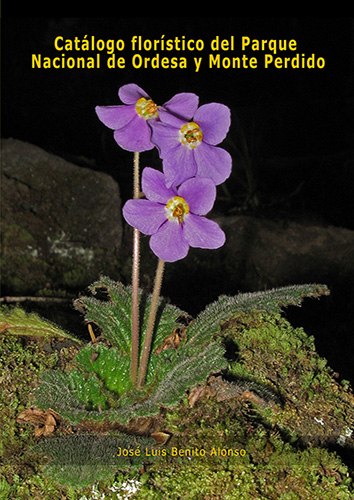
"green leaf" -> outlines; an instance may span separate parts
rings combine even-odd
[[[96,373],[100,379],[102,379],[108,389],[119,396],[131,389],[132,385],[130,381],[130,356],[126,355],[121,355],[119,351],[115,348],[108,348],[105,344],[90,345],[83,347],[76,357],[78,367],[88,373]]]
[[[194,356],[177,356],[175,366],[161,380],[152,397],[153,400],[166,406],[172,406],[177,404],[187,390],[204,381],[211,373],[220,371],[227,367],[227,363],[224,357],[224,349],[222,345],[216,343],[212,343],[200,352],[196,352]]]
[[[45,473],[62,484],[80,488],[113,476],[120,469],[127,469],[133,467],[141,467],[148,458],[151,462],[151,454],[149,450],[157,443],[149,438],[137,436],[130,436],[117,432],[109,436],[94,434],[81,434],[47,439],[32,448],[30,452],[44,454],[50,457],[50,461],[45,466]]]
[[[219,297],[216,301],[206,307],[198,316],[188,329],[188,337],[190,340],[190,346],[203,344],[209,340],[219,332],[221,323],[229,319],[231,316],[239,311],[246,312],[254,310],[277,313],[283,308],[289,306],[300,306],[305,297],[309,297],[318,298],[322,295],[329,295],[329,290],[325,285],[311,284],[306,285],[297,285],[285,287],[259,292],[239,294],[231,297],[223,295]]]
[[[80,340],[49,321],[41,318],[41,317],[34,313],[27,314],[23,309],[17,307],[12,309],[0,308],[0,333],[5,333],[10,335],[25,336],[48,338],[64,338],[72,340],[79,344],[83,344]]]
[[[130,417],[146,416],[156,414],[161,406],[173,406],[182,398],[185,392],[206,379],[209,375],[226,369],[227,362],[224,356],[224,347],[216,340],[222,323],[239,312],[246,312],[255,310],[278,313],[281,308],[290,305],[300,305],[304,297],[318,297],[323,294],[328,294],[328,289],[320,285],[304,285],[280,288],[264,292],[241,294],[234,297],[221,296],[218,300],[208,306],[192,323],[187,330],[187,341],[177,349],[168,349],[159,353],[151,352],[145,391],[138,395],[131,391],[130,374],[130,325],[131,289],[107,278],[103,278],[91,286],[95,293],[106,292],[108,300],[104,301],[97,298],[81,298],[79,308],[84,308],[87,320],[96,322],[102,329],[102,336],[112,343],[114,347],[109,347],[103,343],[90,344],[81,349],[76,358],[78,370],[65,374],[58,372],[50,372],[43,375],[41,385],[36,392],[38,406],[53,409],[74,423],[85,417],[100,421],[107,417],[111,422],[118,421],[124,424]],[[160,309],[152,352],[172,332],[182,311],[167,304],[161,298]],[[144,328],[150,304],[150,298],[140,293],[140,308],[143,320],[141,328]]]
[[[50,408],[55,409],[62,417],[67,419],[73,423],[77,423],[83,418],[93,417],[97,420],[104,419],[103,412],[107,405],[107,398],[97,378],[94,374],[87,376],[75,370],[65,373],[58,370],[44,372],[41,378],[41,385],[34,390],[36,406],[44,410]]]
[[[182,348],[175,356],[164,376],[160,378],[158,383],[149,397],[142,402],[135,404],[131,404],[129,398],[121,400],[121,408],[113,411],[121,420],[133,417],[151,415],[157,414],[161,406],[171,407],[177,404],[183,397],[186,391],[205,380],[211,374],[227,368],[227,362],[224,356],[224,349],[222,345],[214,342],[209,345],[192,356],[190,356],[187,350]]]
[[[85,315],[85,321],[94,323],[100,327],[103,337],[111,342],[112,346],[116,347],[123,354],[130,355],[131,349],[131,333],[132,327],[131,320],[132,288],[129,286],[125,286],[106,277],[101,278],[90,286],[93,297],[81,297],[74,302],[74,306]],[[163,298],[160,298],[152,348],[153,351],[168,336],[177,325],[176,319],[185,312],[174,306],[166,303]],[[142,347],[151,303],[152,296],[144,294],[143,290],[139,290],[140,326],[140,348]],[[105,300],[98,298],[103,295]]]

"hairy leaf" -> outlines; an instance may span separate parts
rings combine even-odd
[[[77,488],[83,487],[99,480],[113,476],[120,469],[127,469],[133,466],[141,466],[147,460],[146,451],[157,443],[152,439],[138,436],[130,436],[120,433],[108,436],[96,434],[81,434],[47,439],[32,448],[31,452],[44,454],[50,457],[50,461],[45,466],[46,473],[62,484],[70,485]],[[151,462],[151,454],[148,450],[148,457]]]
[[[110,348],[103,344],[91,345],[86,346],[80,351],[76,357],[76,361],[79,367],[84,371],[88,373],[96,373],[100,379],[102,379],[108,389],[118,395],[125,393],[131,388],[130,375],[130,356],[126,355],[121,355],[115,347]]]
[[[107,399],[96,376],[94,374],[87,376],[75,370],[65,373],[58,370],[46,371],[42,376],[40,386],[35,389],[35,394],[36,406],[45,409],[51,408],[58,412],[62,417],[67,419],[73,423],[76,423],[86,417],[92,416],[96,419],[104,419],[102,409],[106,408]]]
[[[279,312],[280,308],[289,305],[300,305],[304,297],[318,297],[329,292],[326,287],[318,285],[301,285],[248,294],[240,294],[234,297],[222,296],[203,311],[188,328],[186,342],[177,347],[155,352],[154,349],[170,334],[182,312],[177,308],[167,305],[162,301],[161,313],[157,323],[155,340],[150,358],[145,392],[136,399],[136,394],[132,392],[129,374],[130,356],[125,350],[130,348],[126,332],[122,332],[130,323],[131,290],[107,278],[104,278],[92,286],[96,294],[103,291],[108,295],[106,301],[96,298],[80,299],[80,307],[84,306],[87,320],[97,322],[102,329],[102,335],[111,341],[113,348],[101,343],[87,345],[77,354],[76,361],[78,370],[65,374],[58,372],[50,372],[43,375],[41,385],[37,392],[37,406],[44,408],[50,407],[72,422],[76,422],[84,418],[125,422],[131,417],[155,415],[161,406],[173,406],[182,398],[185,392],[206,379],[210,374],[220,372],[227,367],[223,346],[215,340],[223,321],[240,311],[263,310],[269,312]],[[150,298],[140,294],[141,311],[146,319]]]
[[[272,313],[279,312],[283,307],[292,306],[300,306],[305,297],[311,297],[317,298],[323,295],[329,295],[329,290],[325,285],[311,284],[306,285],[295,285],[266,291],[250,293],[245,293],[234,296],[220,296],[216,301],[209,305],[200,313],[196,319],[188,329],[189,346],[196,346],[204,343],[218,333],[222,322],[227,320],[234,314],[239,311],[246,312],[254,310],[264,311]]]
[[[80,340],[49,321],[41,318],[41,317],[34,313],[27,314],[23,309],[17,307],[12,309],[0,308],[0,333],[4,333],[12,335],[48,338],[63,338],[73,340],[79,344],[83,344]]]
[[[132,289],[130,286],[125,286],[106,277],[101,278],[90,286],[93,297],[81,297],[74,302],[75,307],[85,315],[85,321],[94,323],[100,327],[103,337],[111,342],[112,345],[118,349],[124,354],[130,355],[131,347],[131,332],[132,328],[131,319]],[[152,348],[155,349],[172,331],[177,325],[176,320],[183,312],[178,308],[165,302],[164,299],[160,298]],[[140,289],[139,294],[140,322],[140,348],[142,347],[151,303],[151,295],[146,295]]]
[[[219,371],[226,368],[227,364],[224,355],[224,349],[220,344],[212,343],[201,351],[196,353],[194,357],[179,356],[175,365],[161,381],[151,398],[144,404],[145,409],[154,405],[156,406],[162,403],[165,406],[172,406],[177,404],[187,390],[206,379],[211,373]]]

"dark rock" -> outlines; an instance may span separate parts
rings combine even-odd
[[[239,292],[251,292],[289,285],[315,282],[327,284],[331,290],[336,289],[345,291],[348,301],[354,300],[354,231],[332,226],[323,226],[290,221],[279,221],[251,216],[242,215],[238,216],[222,216],[214,219],[226,233],[226,243],[221,249],[212,250],[191,249],[186,259],[166,267],[164,292],[177,305],[192,314],[201,310],[221,294],[235,295]]]
[[[51,291],[76,291],[96,280],[100,272],[115,276],[122,237],[121,199],[117,183],[109,176],[93,169],[77,166],[36,146],[14,139],[2,140],[2,204],[1,211],[2,253],[1,257],[2,273],[2,295],[35,294]]]
[[[238,216],[227,218],[222,218],[218,221],[227,235],[227,241],[222,252],[224,259],[231,265],[229,270],[242,281],[242,287],[251,290],[260,290],[292,284],[313,282],[328,283],[338,282],[344,279],[353,282],[354,274],[354,231],[332,226],[323,226],[290,221],[280,221],[244,216]]]

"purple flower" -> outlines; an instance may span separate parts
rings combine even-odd
[[[142,189],[147,199],[138,199],[128,200],[123,207],[123,214],[126,221],[142,233],[150,236],[150,248],[162,261],[173,262],[185,258],[190,246],[207,249],[215,249],[221,247],[225,241],[225,235],[217,223],[204,217],[212,208],[216,197],[216,187],[214,182],[207,178],[191,178],[182,183],[177,189],[166,187],[164,174],[147,166],[142,172]]]
[[[150,150],[156,146],[151,141],[151,130],[149,126],[149,121],[155,121],[159,114],[165,115],[170,113],[187,118],[193,115],[198,106],[198,98],[195,94],[189,93],[182,93],[175,96],[161,107],[157,106],[147,93],[136,84],[126,84],[119,89],[118,94],[121,100],[124,104],[120,105],[104,106],[96,106],[95,109],[99,119],[109,128],[114,130],[114,138],[118,145],[124,149],[129,151],[140,152]]]
[[[217,103],[210,103],[201,106],[196,111],[191,121],[184,120],[179,117],[164,113],[159,120],[152,123],[152,133],[151,140],[157,147],[163,162],[163,170],[165,174],[167,187],[178,185],[185,180],[194,176],[211,178],[217,186],[225,181],[231,173],[232,161],[230,154],[225,150],[217,146],[226,136],[230,126],[231,116],[228,106]]]

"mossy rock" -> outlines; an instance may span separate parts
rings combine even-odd
[[[281,314],[254,311],[238,314],[223,324],[220,340],[227,344],[231,358],[227,378],[235,393],[228,398],[221,384],[215,384],[215,376],[198,389],[199,398],[186,398],[176,410],[167,414],[165,430],[173,435],[166,448],[166,457],[160,458],[150,469],[150,479],[141,489],[137,498],[242,499],[248,500],[279,499],[352,499],[354,495],[352,480],[354,476],[354,443],[352,433],[354,426],[354,395],[346,382],[339,383],[324,359],[317,354],[313,338],[306,335],[302,328],[293,328]]]
[[[120,208],[121,202],[119,187],[112,177],[104,173],[96,171],[87,160],[80,166],[48,152],[36,146],[16,139],[9,138],[3,140],[1,145],[2,159],[1,181],[2,185],[2,216],[1,220],[2,244],[1,264],[3,273],[2,278],[2,290],[7,295],[39,295],[42,289],[54,295],[57,290],[66,290],[68,296],[89,285],[97,276],[97,269],[116,275],[120,271],[116,256],[120,256],[123,232]]]
[[[328,365],[326,359],[320,357],[316,350],[314,338],[306,334],[302,328],[295,328],[280,314],[270,314],[259,311],[248,314],[238,314],[225,324],[224,338],[236,344],[236,360],[230,365],[230,376],[257,382],[277,393],[282,401],[281,407],[276,411],[266,411],[265,415],[270,424],[277,427],[288,436],[306,446],[329,445],[341,444],[345,440],[345,446],[354,452],[354,441],[352,433],[354,429],[354,397],[348,381],[338,382],[338,377]]]
[[[280,312],[253,309],[246,311],[236,311],[220,323],[217,329],[213,323],[214,340],[225,344],[228,361],[228,369],[212,376],[186,393],[184,398],[175,408],[163,409],[158,430],[170,434],[170,440],[154,452],[141,469],[121,469],[110,477],[95,484],[96,491],[108,498],[115,498],[125,479],[133,479],[138,486],[137,499],[231,499],[260,500],[291,499],[326,500],[338,499],[353,500],[354,448],[352,431],[354,427],[354,396],[348,383],[339,380],[321,356],[316,352],[314,339],[306,334],[302,328],[294,328]],[[39,458],[28,466],[25,449],[37,443],[30,429],[16,424],[16,415],[31,402],[30,392],[36,385],[43,370],[54,366],[57,358],[51,353],[44,353],[40,343],[33,339],[4,335],[1,340],[1,359],[10,366],[5,371],[7,392],[2,402],[1,413],[6,425],[2,450],[6,459],[1,478],[3,491],[7,491],[9,499],[37,497],[46,498],[90,498],[90,488],[74,488],[56,483],[52,477],[43,474],[44,462]]]

